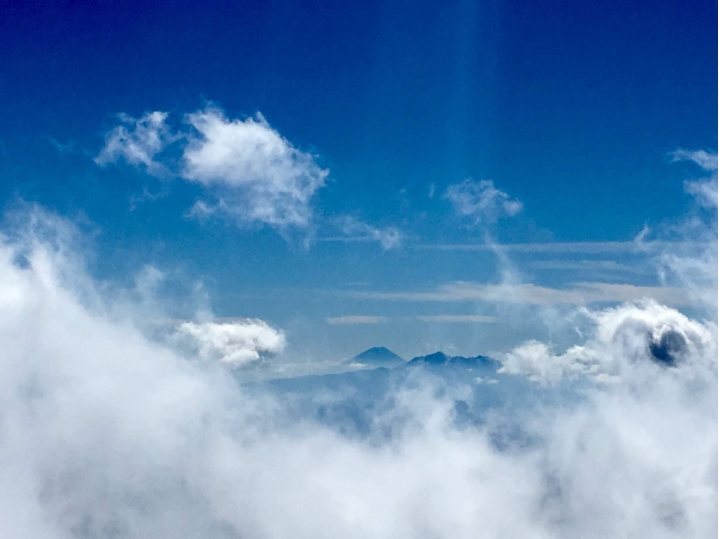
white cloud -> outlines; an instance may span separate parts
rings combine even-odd
[[[396,228],[392,226],[381,229],[372,226],[362,221],[351,216],[344,216],[337,220],[340,230],[351,239],[373,241],[377,241],[386,250],[399,247],[403,239],[400,231]]]
[[[501,218],[514,216],[520,212],[523,206],[520,201],[511,199],[508,194],[496,188],[491,180],[484,180],[476,183],[468,179],[460,183],[449,186],[444,197],[450,200],[458,214],[473,218],[476,223],[493,223]]]
[[[491,323],[496,321],[496,318],[492,316],[480,315],[446,315],[418,315],[414,318],[424,322],[437,323]]]
[[[718,179],[717,175],[718,167],[718,158],[717,153],[700,150],[677,150],[671,154],[673,161],[690,161],[696,164],[705,171],[713,174],[708,178],[697,180],[685,180],[685,189],[689,194],[693,195],[700,206],[709,209],[717,209],[718,205]]]
[[[614,260],[597,260],[593,259],[575,260],[559,260],[536,260],[528,262],[526,265],[534,269],[547,270],[560,270],[599,273],[631,273],[646,274],[655,272],[655,268],[651,267],[647,262],[631,264],[621,263]]]
[[[58,233],[52,243],[31,230],[16,243],[3,237],[0,243],[0,340],[3,344],[0,365],[0,466],[4,483],[0,493],[0,521],[6,536],[19,538],[116,537],[189,538],[226,537],[415,539],[419,537],[585,538],[629,537],[696,538],[717,536],[717,412],[716,329],[712,323],[701,327],[666,308],[647,307],[598,315],[598,330],[586,344],[596,355],[605,350],[612,358],[593,357],[598,364],[617,365],[617,384],[586,389],[581,398],[565,399],[556,408],[539,403],[527,412],[505,409],[481,426],[456,426],[456,400],[469,397],[455,384],[442,385],[417,373],[409,387],[393,388],[382,410],[371,413],[369,440],[345,434],[342,428],[320,425],[313,414],[299,417],[295,399],[240,387],[230,372],[211,363],[189,361],[167,346],[144,335],[127,309],[119,313],[105,295],[108,285],[94,283],[76,262],[76,247]],[[649,360],[640,343],[646,329],[662,340],[665,325],[684,334],[688,344],[677,369],[664,369]],[[26,255],[27,264],[15,264],[18,251]]]
[[[343,315],[345,316],[331,317],[326,318],[326,322],[331,325],[360,325],[377,324],[387,322],[387,318],[383,316],[352,315]]]
[[[147,173],[158,176],[178,176],[188,181],[202,185],[209,199],[198,201],[188,213],[193,216],[225,215],[244,223],[259,222],[282,229],[289,227],[305,228],[309,226],[312,218],[311,201],[317,190],[324,186],[329,171],[320,168],[311,154],[297,149],[268,124],[260,113],[244,120],[228,119],[220,109],[210,107],[187,115],[185,121],[193,129],[188,133],[171,131],[166,122],[169,113],[159,111],[147,113],[138,120],[123,113],[119,115],[121,123],[106,135],[105,146],[94,161],[101,166],[123,159],[133,165],[146,168]],[[159,154],[171,143],[183,139],[182,165],[179,170],[160,159]]]
[[[282,352],[286,344],[285,335],[261,320],[253,319],[247,319],[228,322],[183,322],[178,325],[175,335],[175,339],[184,344],[189,344],[202,360],[217,360],[235,366],[240,366],[258,360],[262,355]]]
[[[554,305],[565,304],[582,305],[600,302],[616,303],[649,298],[673,305],[692,305],[694,301],[684,288],[655,286],[639,286],[628,284],[618,284],[599,282],[580,282],[567,289],[552,288],[528,283],[518,284],[486,284],[464,281],[455,281],[441,286],[435,291],[395,291],[391,292],[371,291],[348,291],[344,293],[352,297],[383,300],[391,300],[441,302],[480,301],[537,305]]]
[[[141,118],[136,119],[126,114],[118,115],[122,124],[115,127],[105,136],[105,145],[95,160],[98,165],[103,166],[123,159],[131,165],[144,167],[148,174],[159,176],[167,176],[170,172],[165,165],[155,159],[156,155],[163,151],[167,145],[177,139],[170,131],[166,123],[168,115],[166,112],[155,111],[146,113]]]
[[[492,243],[452,244],[423,244],[412,246],[416,249],[448,251],[487,251],[533,253],[583,253],[588,254],[611,253],[630,253],[651,252],[683,244],[692,247],[694,242],[685,242],[655,241],[651,242],[631,241],[620,241],[616,242],[563,242],[541,243],[497,244]]]
[[[313,196],[325,183],[328,171],[320,168],[311,154],[300,151],[273,129],[259,113],[244,120],[228,120],[220,109],[209,108],[188,115],[187,120],[197,133],[190,136],[183,155],[184,165],[180,175],[187,180],[200,183],[216,197],[216,203],[202,202],[202,211],[228,214],[242,221],[256,221],[279,227],[307,227],[311,219],[310,203]]]
[[[671,153],[672,161],[692,161],[702,168],[707,171],[713,171],[717,172],[718,168],[718,158],[717,153],[703,150],[695,150],[679,149]]]
[[[559,354],[554,354],[548,344],[530,340],[501,357],[503,365],[501,372],[526,375],[535,380],[546,382],[555,382],[566,376],[588,375],[602,381],[618,381],[623,375],[623,369],[627,369],[638,363],[642,365],[654,359],[662,364],[681,364],[685,361],[699,362],[693,367],[711,370],[716,367],[717,343],[716,328],[690,319],[675,310],[650,301],[636,304],[628,304],[598,312],[585,311],[594,325],[593,335],[586,342],[571,347]]]

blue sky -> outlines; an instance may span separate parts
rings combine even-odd
[[[329,3],[287,2],[113,4],[62,2],[10,4],[0,20],[0,80],[3,108],[0,129],[0,197],[9,208],[21,200],[35,202],[82,223],[95,242],[94,272],[106,279],[126,280],[150,263],[181,284],[166,287],[168,297],[183,294],[201,279],[217,317],[259,317],[288,333],[288,359],[341,359],[374,345],[384,345],[407,357],[440,349],[463,354],[490,353],[540,332],[531,316],[539,307],[530,288],[522,301],[509,302],[484,286],[505,283],[574,291],[581,282],[657,287],[661,284],[647,254],[627,245],[648,225],[654,231],[686,212],[691,202],[683,190],[683,180],[702,173],[693,163],[672,163],[671,153],[683,148],[717,151],[717,5],[711,2],[534,3],[470,1]],[[206,140],[184,115],[212,110],[229,122],[262,113],[269,133],[275,133],[304,165],[299,182],[316,181],[301,205],[306,216],[287,225],[274,218],[248,218],[247,188],[237,188],[236,178],[208,170],[206,161],[192,173],[187,167],[187,149]],[[167,112],[165,143],[153,159],[162,169],[131,162],[126,150],[98,159],[124,114],[136,120],[153,111]],[[596,283],[581,299],[613,301],[670,291],[602,289]],[[232,207],[201,219],[190,211],[200,201]],[[489,241],[517,246],[496,252],[485,244]],[[125,129],[137,136],[137,125],[128,119]]]

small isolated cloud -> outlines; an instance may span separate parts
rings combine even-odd
[[[104,166],[122,159],[133,166],[142,167],[151,175],[162,176],[169,174],[167,167],[161,163],[155,160],[156,155],[163,151],[165,147],[176,139],[167,126],[166,121],[168,114],[165,112],[156,111],[147,113],[138,119],[132,117],[126,114],[118,114],[121,124],[112,129],[105,137],[105,145],[98,156],[94,160],[97,165]]]
[[[348,315],[343,315],[345,316],[331,317],[326,318],[326,322],[331,325],[369,325],[383,323],[387,322],[387,318],[383,316]]]
[[[510,198],[508,194],[496,188],[491,180],[476,182],[467,179],[461,183],[449,186],[443,197],[451,201],[455,210],[459,215],[472,218],[477,223],[491,224],[502,218],[514,216],[520,212],[523,206],[521,202]]]
[[[261,356],[279,353],[284,349],[286,342],[284,334],[273,328],[263,321],[255,319],[246,319],[219,323],[213,322],[196,323],[192,322],[180,323],[176,330],[175,339],[180,342],[187,345],[196,352],[201,359],[207,361],[217,361],[236,366],[240,366],[259,360]]]
[[[360,240],[377,241],[386,250],[399,247],[402,241],[402,234],[396,227],[376,228],[362,221],[351,216],[344,216],[338,220],[338,225],[343,234],[347,235],[348,238],[352,238]]]
[[[317,165],[313,155],[300,151],[271,127],[260,113],[244,120],[228,120],[220,109],[209,108],[187,115],[187,122],[195,129],[183,154],[184,166],[180,174],[184,179],[199,183],[214,195],[215,202],[202,201],[193,209],[198,213],[224,213],[243,221],[251,222],[255,221],[278,227],[307,227],[311,219],[310,199],[325,183],[328,172]]]
[[[434,323],[491,323],[496,321],[496,318],[492,316],[478,315],[419,315],[415,317],[419,321]]]
[[[310,204],[312,197],[325,183],[328,172],[317,165],[313,155],[299,150],[272,128],[260,113],[243,120],[226,118],[222,110],[210,107],[187,115],[184,122],[191,128],[189,132],[172,132],[167,123],[168,113],[157,111],[147,113],[138,120],[126,114],[119,114],[120,123],[105,136],[105,145],[94,161],[101,166],[123,160],[132,165],[144,168],[149,174],[157,176],[175,176],[202,186],[208,198],[198,201],[188,213],[193,217],[207,217],[214,215],[225,215],[245,223],[259,222],[282,229],[289,227],[305,228],[310,224],[312,215]],[[158,155],[170,144],[181,139],[185,141],[180,168],[162,162]]]

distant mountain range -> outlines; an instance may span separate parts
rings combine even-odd
[[[385,347],[373,347],[344,362],[343,366],[355,370],[368,370],[382,367],[387,368],[394,368],[404,366],[414,367],[421,366],[432,368],[441,366],[456,367],[465,367],[469,368],[478,367],[486,368],[491,367],[497,369],[502,365],[494,359],[479,355],[474,357],[450,356],[440,351],[428,355],[416,357],[409,361],[405,361],[404,359]]]
[[[269,391],[293,399],[294,412],[299,418],[312,417],[318,421],[339,428],[344,432],[366,434],[371,431],[376,414],[383,410],[398,388],[405,387],[414,388],[420,383],[434,384],[438,387],[466,387],[472,392],[466,401],[456,402],[457,421],[474,423],[482,421],[483,414],[489,410],[496,410],[510,405],[516,409],[531,407],[539,398],[551,400],[557,395],[557,390],[548,391],[524,377],[497,371],[501,366],[500,362],[481,355],[473,357],[452,356],[439,352],[406,360],[384,347],[374,347],[344,361],[328,372],[291,378],[277,379],[244,385],[248,391]]]

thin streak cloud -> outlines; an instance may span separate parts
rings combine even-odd
[[[343,315],[345,316],[330,317],[326,318],[326,322],[331,325],[371,325],[383,323],[388,321],[387,317],[383,316],[350,315]]]
[[[480,315],[450,315],[447,314],[443,315],[418,315],[414,318],[422,322],[439,323],[491,323],[496,322],[497,318],[492,316]]]
[[[567,289],[561,289],[529,284],[506,284],[496,285],[462,281],[458,281],[441,286],[432,291],[342,291],[343,295],[360,299],[367,299],[424,302],[471,302],[476,301],[502,303],[513,303],[535,305],[556,305],[563,304],[584,305],[594,303],[618,303],[649,298],[671,305],[693,305],[693,300],[684,289],[675,287],[643,286],[597,282],[579,282]]]

